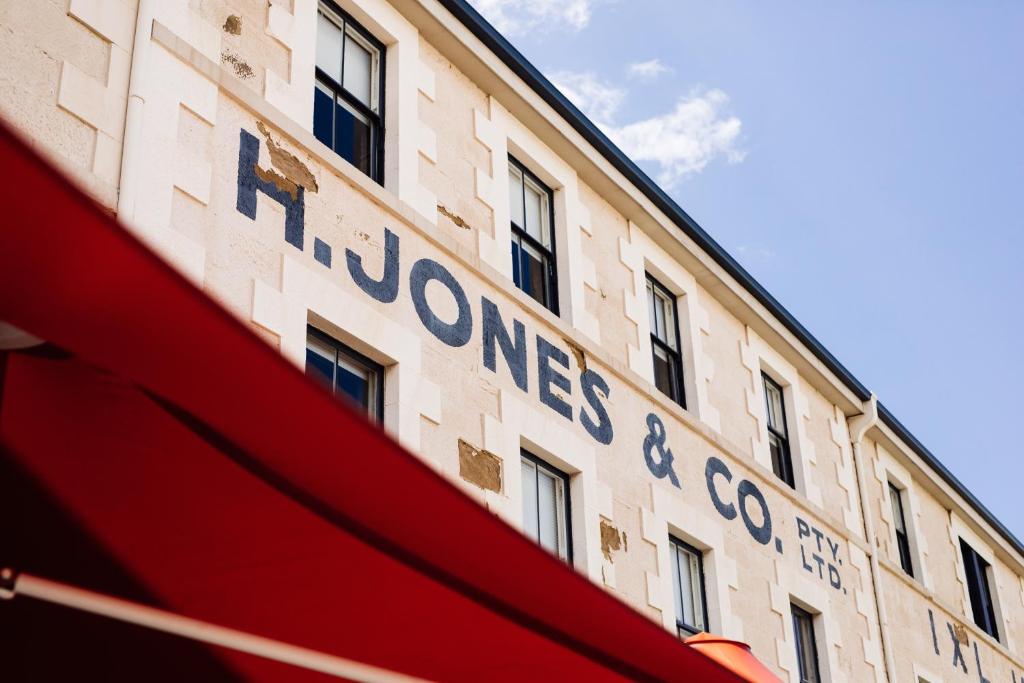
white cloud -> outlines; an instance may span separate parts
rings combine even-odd
[[[658,169],[657,181],[666,187],[671,187],[686,176],[701,172],[709,163],[722,158],[728,163],[740,163],[746,154],[740,147],[742,124],[739,118],[724,113],[729,97],[719,89],[697,90],[677,99],[674,108],[663,114],[628,123],[619,123],[615,119],[628,92],[601,80],[592,73],[576,73],[563,71],[550,75],[552,82],[585,113],[634,161],[654,163]]]
[[[582,73],[566,71],[560,71],[549,75],[549,78],[563,94],[588,116],[603,127],[610,125],[626,94],[625,90],[602,81],[591,72]]]
[[[563,24],[574,30],[580,30],[588,24],[591,16],[591,10],[595,0],[469,0],[479,12],[502,33],[512,35],[536,28],[549,28],[558,24]]]
[[[774,260],[776,255],[774,251],[768,248],[755,245],[744,244],[737,247],[737,252],[742,260],[751,263],[766,263]]]
[[[609,131],[609,135],[633,160],[655,162],[659,168],[658,181],[669,188],[686,175],[700,172],[714,159],[723,158],[729,163],[740,163],[746,154],[739,146],[742,123],[736,116],[725,116],[721,111],[728,102],[728,96],[720,90],[715,89],[703,92],[697,91],[678,99],[674,109],[668,113],[628,124]]]
[[[630,76],[642,80],[652,80],[665,73],[671,70],[657,58],[643,62],[631,63],[628,68],[628,72]]]

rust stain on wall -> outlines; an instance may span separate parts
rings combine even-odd
[[[235,75],[242,79],[252,78],[256,75],[251,67],[239,57],[225,50],[221,54],[222,61],[231,64],[234,71]]]
[[[563,338],[563,340],[569,348],[576,360],[578,366],[581,372],[587,372],[587,363],[585,353],[580,347],[568,339]]]
[[[276,142],[263,122],[258,121],[256,125],[266,141],[272,165],[283,173],[285,177],[296,185],[304,188],[309,192],[318,192],[318,185],[314,175],[306,165]]]
[[[438,212],[439,213],[447,218],[458,227],[465,229],[471,229],[471,227],[464,219],[448,210],[444,205],[439,203],[436,207]]]
[[[232,35],[241,35],[242,26],[241,17],[237,15],[229,15],[226,19],[223,25],[223,31]]]
[[[465,480],[481,488],[500,493],[501,489],[501,459],[489,451],[477,448],[460,438],[458,442],[459,456],[460,476]]]
[[[612,553],[623,548],[624,536],[611,522],[601,517],[600,524],[600,531],[601,551],[607,561],[612,562]]]

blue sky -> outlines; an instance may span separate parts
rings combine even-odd
[[[1017,496],[1024,480],[1024,455],[1020,435],[1024,389],[1024,275],[1020,266],[1024,239],[1024,2],[755,2],[667,0],[474,0],[474,4],[656,179],[920,438],[1018,537],[1024,539],[1024,507]]]

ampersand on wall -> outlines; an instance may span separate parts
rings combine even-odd
[[[643,446],[645,461],[650,472],[656,477],[660,479],[667,477],[675,487],[682,488],[672,465],[674,457],[670,449],[665,448],[666,438],[666,430],[664,425],[657,415],[650,413],[645,419],[650,432],[645,438]],[[656,449],[658,454],[657,463],[652,455],[652,449]]]

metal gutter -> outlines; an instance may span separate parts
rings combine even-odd
[[[503,36],[465,0],[437,0],[442,5],[548,104],[660,210],[761,304],[849,389],[862,401],[868,401],[872,394],[850,371],[663,190],[630,159]],[[1024,545],[916,438],[880,403],[878,407],[880,420],[890,428],[997,531],[1024,558]]]
[[[630,159],[545,77],[465,0],[438,0],[448,10],[581,135],[610,163],[620,172],[735,279],[810,349],[818,359],[863,401],[869,399],[871,394],[821,343],[667,194]]]
[[[1024,556],[1024,544],[982,503],[958,480],[956,476],[893,415],[883,404],[879,403],[878,410],[880,421],[888,427],[951,487],[990,525],[1012,546],[1017,553]]]

